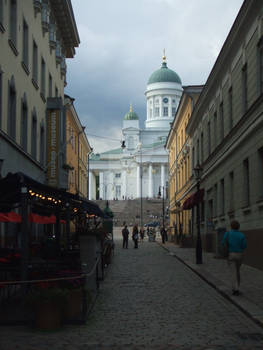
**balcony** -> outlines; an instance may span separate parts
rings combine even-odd
[[[49,41],[50,47],[52,50],[56,49],[57,43],[56,31],[56,27],[55,23],[49,23]]]
[[[44,2],[42,4],[41,14],[42,24],[42,28],[44,33],[48,31],[49,30],[50,16],[50,9],[48,3]]]
[[[40,13],[42,9],[42,0],[35,0],[33,1],[34,5],[35,14]]]

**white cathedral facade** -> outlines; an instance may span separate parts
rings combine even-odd
[[[165,147],[166,139],[170,129],[170,124],[173,120],[182,94],[182,83],[180,78],[177,73],[167,67],[166,58],[164,55],[161,68],[152,73],[148,81],[145,93],[147,108],[147,114],[145,122],[145,128],[140,129],[139,122],[139,118],[130,105],[130,111],[124,116],[122,128],[123,139],[125,142],[125,148],[121,148],[115,149],[98,154],[94,154],[90,157],[89,174],[89,199],[93,200],[98,199],[112,200],[117,199],[153,198],[157,197],[159,193],[166,198],[167,196],[168,174],[168,155]]]

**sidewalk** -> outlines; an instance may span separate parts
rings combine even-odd
[[[227,263],[225,259],[215,258],[215,253],[208,253],[203,251],[203,264],[196,265],[195,260],[195,248],[181,248],[173,243],[167,242],[163,245],[160,239],[157,239],[157,243],[159,244],[192,270],[234,304],[247,315],[263,327],[263,271],[257,269],[246,265],[242,265],[241,270],[241,296],[232,296],[230,284],[228,280],[227,269]]]

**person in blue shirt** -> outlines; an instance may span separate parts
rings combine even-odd
[[[240,226],[239,221],[233,220],[230,225],[232,230],[225,232],[222,242],[223,245],[228,245],[228,260],[227,260],[231,276],[232,286],[232,295],[240,295],[239,287],[240,289],[240,270],[243,260],[243,253],[247,246],[246,238],[244,234],[239,231]]]

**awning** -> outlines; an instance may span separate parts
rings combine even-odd
[[[8,222],[17,223],[21,223],[22,219],[21,221],[21,215],[20,215],[16,213],[11,211],[12,212],[4,213],[0,213],[0,222]]]
[[[55,215],[47,216],[42,216],[37,214],[31,213],[28,216],[29,223],[30,222],[41,224],[54,224],[56,223],[56,219]],[[22,222],[21,215],[14,212],[9,212],[7,213],[0,213],[0,222],[20,223]],[[65,220],[60,220],[60,223],[65,223]]]
[[[195,206],[203,201],[204,193],[204,189],[200,189],[200,190],[196,192],[186,199],[183,204],[183,210],[189,210],[193,208]]]

